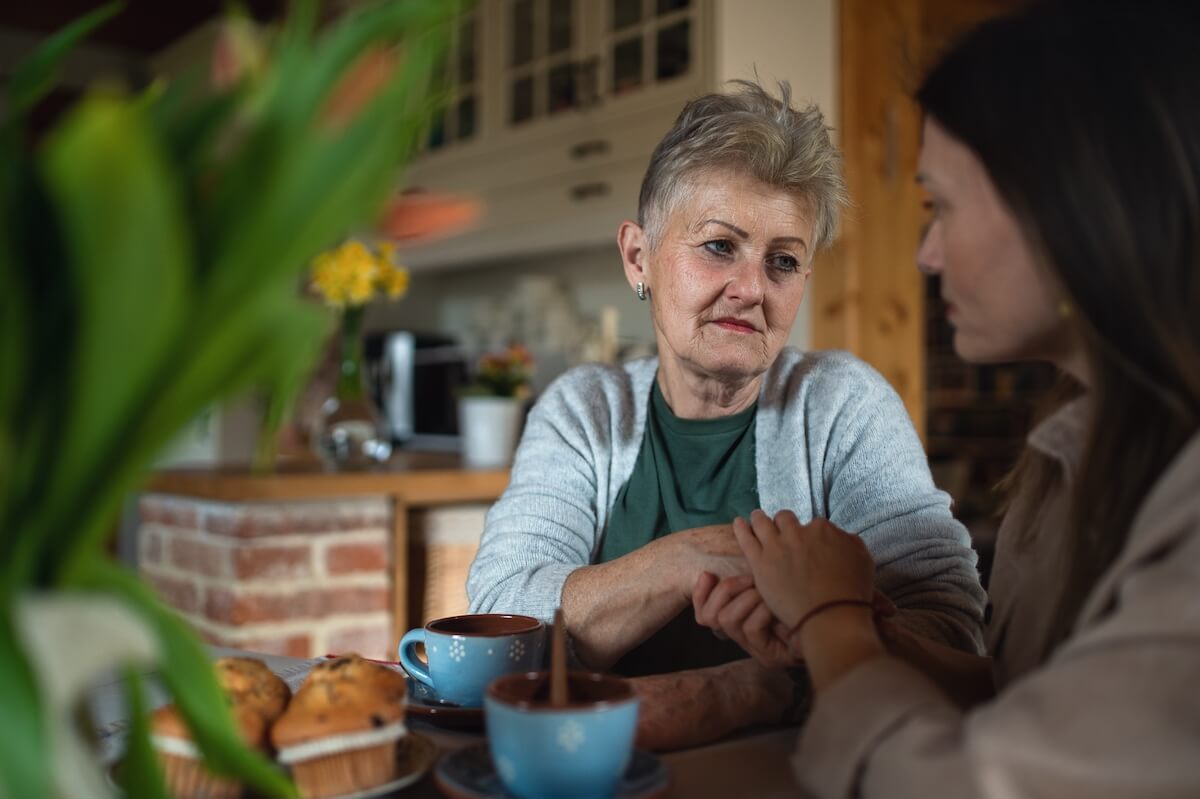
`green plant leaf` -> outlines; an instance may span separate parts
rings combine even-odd
[[[38,688],[16,637],[14,626],[12,597],[8,592],[10,585],[0,597],[0,706],[4,713],[4,720],[0,727],[0,796],[8,799],[49,796],[49,782],[48,735],[40,705]]]
[[[61,62],[73,47],[93,30],[119,12],[123,4],[119,2],[112,2],[98,8],[72,22],[43,42],[30,57],[21,63],[12,71],[7,88],[10,119],[22,116],[51,88]]]
[[[0,246],[7,252],[0,275],[0,371],[0,430],[7,456],[0,460],[0,523],[5,529],[23,532],[0,539],[0,568],[14,584],[29,585],[38,555],[36,525],[40,509],[52,504],[45,501],[46,475],[62,458],[62,421],[67,415],[71,398],[70,383],[75,354],[77,306],[68,260],[45,188],[28,162],[17,161],[9,175],[15,182],[17,199],[5,210]]]
[[[103,591],[120,597],[129,603],[133,610],[144,617],[162,644],[163,664],[159,674],[189,726],[208,766],[215,772],[235,776],[258,791],[272,796],[291,797],[297,793],[285,775],[263,756],[247,747],[240,739],[226,701],[214,674],[210,656],[191,631],[174,613],[164,608],[153,592],[134,575],[118,565],[98,557],[90,559],[73,573],[72,587]]]
[[[208,300],[219,307],[245,292],[251,271],[266,264],[292,273],[306,265],[315,253],[373,214],[398,180],[397,168],[411,153],[431,108],[425,98],[433,67],[445,51],[451,5],[435,3],[399,3],[375,5],[349,17],[321,42],[316,52],[283,47],[276,64],[268,73],[259,90],[263,97],[255,101],[263,116],[278,120],[276,125],[262,125],[229,160],[223,181],[215,187],[202,225],[202,240],[222,241],[220,261],[214,266],[216,284]],[[403,63],[394,78],[346,129],[333,130],[318,118],[346,69],[373,45],[404,40]],[[252,190],[264,200],[247,212],[235,199]]]
[[[64,440],[70,443],[47,475],[46,495],[58,498],[59,505],[45,508],[46,515],[30,521],[33,533],[48,541],[47,529],[55,531],[55,546],[70,553],[75,524],[64,523],[71,515],[96,506],[80,493],[95,489],[88,479],[108,466],[108,461],[121,450],[120,437],[141,400],[153,393],[152,379],[165,361],[185,351],[171,349],[186,311],[185,296],[189,291],[188,239],[175,186],[180,182],[168,167],[139,107],[124,97],[95,96],[84,101],[47,143],[41,165],[61,222],[79,308],[69,411],[60,422]]]
[[[171,799],[166,789],[150,738],[150,726],[144,698],[143,681],[139,673],[133,669],[125,669],[125,683],[128,711],[131,724],[126,741],[125,753],[117,772],[117,783],[124,789],[127,796],[142,799]]]

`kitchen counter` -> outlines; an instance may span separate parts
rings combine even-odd
[[[142,494],[138,550],[138,567],[165,600],[183,614],[210,642],[300,656],[355,650],[376,656],[392,648],[406,630],[421,623],[414,611],[413,584],[421,585],[409,556],[413,515],[435,507],[494,502],[510,480],[508,469],[466,469],[457,454],[400,452],[384,465],[363,471],[325,471],[319,462],[286,463],[271,473],[255,473],[245,466],[169,469],[153,473]],[[374,626],[368,638],[362,630],[369,619]],[[385,613],[389,630],[381,630]]]
[[[509,481],[508,469],[467,469],[457,454],[412,452],[399,452],[383,465],[369,470],[353,471],[325,471],[319,462],[284,463],[271,473],[254,473],[247,467],[219,467],[211,469],[171,469],[154,473],[145,490],[151,492],[227,501],[251,501],[330,498],[371,495],[385,495],[398,499],[410,507],[477,501],[493,501],[499,497]]]

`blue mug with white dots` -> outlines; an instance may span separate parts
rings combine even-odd
[[[411,677],[431,689],[438,701],[465,707],[482,707],[484,691],[492,680],[509,673],[534,671],[541,667],[546,626],[534,617],[506,614],[474,614],[437,619],[404,635],[398,648],[400,662]],[[424,644],[425,660],[418,659],[416,647]]]

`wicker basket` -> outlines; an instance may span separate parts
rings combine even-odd
[[[421,595],[412,598],[414,608],[420,608],[421,624],[439,618],[467,613],[468,605],[465,587],[468,571],[478,548],[486,513],[490,506],[486,504],[466,504],[426,509],[413,513],[409,537],[413,544],[412,563],[415,571],[423,571],[423,579],[416,580]]]

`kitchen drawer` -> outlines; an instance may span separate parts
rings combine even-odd
[[[654,148],[672,125],[680,109],[672,107],[638,114],[619,117],[590,116],[563,121],[571,123],[552,131],[552,135],[517,141],[507,146],[482,146],[439,155],[413,164],[406,175],[405,185],[411,188],[487,194],[558,178],[566,185],[574,180],[579,172],[597,166],[612,167],[640,157],[647,162]]]
[[[489,189],[483,192],[485,208],[483,217],[474,229],[444,241],[423,247],[404,249],[402,261],[415,271],[468,265],[489,260],[606,243],[615,245],[617,229],[623,220],[635,218],[641,181],[649,158],[648,154],[613,163],[602,163],[574,169],[571,173]]]

